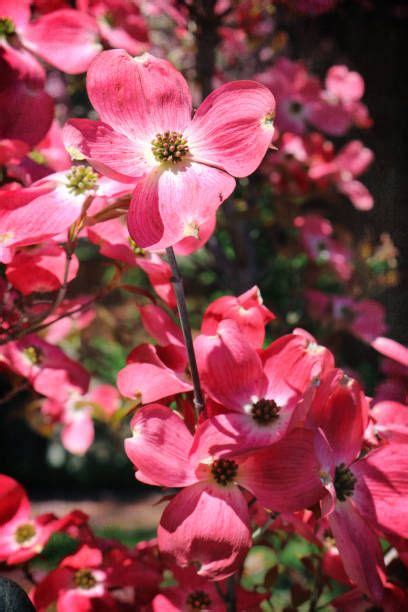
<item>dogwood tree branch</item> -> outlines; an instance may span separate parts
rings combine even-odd
[[[194,403],[197,421],[200,413],[204,408],[204,401],[198,371],[193,343],[190,322],[186,302],[182,278],[177,263],[173,248],[169,246],[166,250],[167,258],[172,271],[172,283],[176,296],[178,312],[188,357],[189,365],[194,391]]]

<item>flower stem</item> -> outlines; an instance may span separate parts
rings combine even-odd
[[[172,247],[168,247],[166,251],[167,258],[173,274],[172,283],[176,296],[179,317],[186,347],[190,370],[194,391],[194,403],[196,414],[196,419],[198,422],[198,417],[204,408],[204,403],[193,344],[190,322],[186,302],[182,278],[180,273],[175,255]]]
[[[237,612],[236,597],[236,586],[235,575],[233,575],[228,578],[227,585],[227,612]]]

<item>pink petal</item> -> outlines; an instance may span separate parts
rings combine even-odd
[[[364,432],[367,426],[368,418],[368,410],[365,396],[357,381],[344,376],[342,370],[332,370],[323,378],[316,390],[309,413],[310,422],[316,427],[322,429],[333,451],[335,464],[344,463],[348,465],[357,457],[360,452],[363,441]]]
[[[78,11],[69,9],[62,9],[46,14],[35,21],[26,28],[24,34],[24,42],[26,47],[57,68],[69,74],[78,74],[87,70],[90,63],[102,49],[102,45],[98,41],[98,29],[95,20],[86,14],[79,15]]]
[[[93,167],[105,175],[115,180],[127,182],[133,181],[138,177],[144,176],[150,168],[145,158],[141,144],[131,140],[125,136],[116,132],[107,124],[86,119],[72,119],[64,126],[63,133],[64,144],[74,159],[86,158]]]
[[[30,18],[30,8],[31,0],[20,0],[17,2],[14,0],[0,0],[0,13],[2,17],[9,18],[20,29],[24,29],[24,27],[28,22]]]
[[[194,159],[205,163],[212,164],[224,169],[233,176],[242,177],[249,175],[259,166],[270,144],[273,134],[273,122],[275,110],[275,99],[269,90],[261,84],[254,81],[235,81],[223,85],[210,94],[199,107],[193,118],[193,122],[186,135]]]
[[[214,217],[215,212],[220,205],[232,192],[235,186],[234,179],[222,171],[199,164],[182,162],[171,168],[158,167],[138,183],[131,202],[128,214],[128,231],[139,247],[160,250],[175,244],[187,236],[194,235],[200,236],[200,226]]]
[[[366,517],[376,522],[380,530],[408,539],[408,518],[407,507],[408,485],[408,456],[406,444],[390,443],[371,453],[359,461],[352,465],[352,472],[358,477],[354,497],[355,503],[362,507],[362,512],[369,507],[364,498],[369,496],[369,501],[374,504],[376,517],[371,516]]]
[[[193,437],[180,417],[168,407],[156,404],[145,407],[138,411],[132,420],[131,425],[133,436],[125,440],[125,449],[126,453],[137,469],[136,476],[139,480],[155,484],[160,486],[179,487],[190,485],[197,481],[192,465],[189,461],[188,454],[193,441]]]
[[[346,65],[335,65],[330,67],[327,73],[325,83],[328,90],[333,94],[345,102],[360,100],[363,96],[365,87],[363,79],[359,73],[354,71],[350,71]]]
[[[214,232],[216,224],[216,215],[215,213],[200,224],[198,235],[188,236],[175,244],[174,249],[175,253],[186,256],[198,250],[204,246],[210,238]]]
[[[350,127],[352,123],[352,118],[350,112],[344,108],[342,104],[332,104],[321,99],[310,104],[307,111],[307,119],[316,128],[323,131],[332,136],[343,136]]]
[[[91,445],[94,439],[94,426],[91,418],[87,413],[83,413],[76,416],[64,426],[61,435],[61,440],[64,447],[72,454],[81,455],[85,454]]]
[[[11,244],[21,246],[38,243],[45,239],[55,236],[68,229],[71,225],[80,215],[85,198],[80,196],[75,196],[69,193],[67,189],[63,188],[50,191],[33,199],[24,206],[19,206],[13,210],[6,210],[0,213],[0,219],[1,233],[11,234]],[[17,203],[25,194],[20,194],[16,192]],[[27,189],[31,194],[35,187]],[[44,191],[47,187],[48,179],[44,186]],[[13,200],[14,195],[10,194],[10,200]],[[54,184],[50,181],[51,189]]]
[[[281,415],[274,421],[266,425],[258,425],[250,415],[233,413],[215,415],[206,421],[197,430],[191,452],[196,462],[208,456],[217,456],[229,453],[244,453],[251,450],[269,446],[281,440],[286,434],[290,425],[291,413],[287,412]]]
[[[261,361],[256,351],[246,340],[236,322],[228,319],[220,322],[216,335],[212,336],[201,335],[196,338],[195,343],[197,362],[203,387],[213,400],[221,404],[226,408],[241,411],[246,404],[251,404],[253,397],[260,399],[264,397],[267,385],[267,381],[264,375]]]
[[[383,337],[378,337],[371,342],[371,346],[377,351],[383,355],[408,367],[408,348],[397,342],[389,338]]]
[[[314,446],[314,435],[312,431],[304,429],[296,429],[291,432],[282,440],[265,450],[253,451],[240,465],[237,479],[239,484],[250,491],[264,507],[274,511],[291,512],[303,509],[314,505],[325,493],[320,480],[320,466],[315,455]]]
[[[198,483],[181,491],[167,506],[162,516],[158,530],[158,541],[161,552],[174,558],[182,567],[193,563],[198,565],[198,575],[217,580],[225,578],[239,569],[249,548],[251,540],[247,502],[238,487],[233,486],[221,490],[205,483]]]
[[[3,87],[0,93],[0,138],[20,139],[32,146],[36,145],[46,134],[52,122],[54,111],[54,104],[52,99],[43,89],[41,85],[33,83],[28,80],[19,80],[15,79],[8,87]],[[4,70],[0,61],[0,70]]]
[[[142,323],[146,331],[162,346],[169,344],[184,347],[184,341],[182,332],[180,328],[170,316],[168,313],[161,308],[153,304],[149,304],[139,308]]]
[[[378,539],[365,521],[359,514],[351,500],[343,502],[337,502],[335,511],[329,516],[329,524],[335,538],[345,570],[350,579],[362,591],[376,602],[381,602],[383,594],[383,586],[379,571],[382,565],[382,554]]]
[[[258,287],[254,286],[239,297],[228,296],[224,296],[212,302],[203,315],[202,328],[201,326],[202,333],[209,335],[216,333],[217,328],[220,321],[227,318],[232,319],[238,324],[240,330],[254,348],[259,348],[263,345],[265,334],[265,325],[270,321],[274,319],[275,315],[264,306],[262,300]]]
[[[284,336],[275,341],[265,350],[261,354],[265,373],[268,379],[268,386],[267,397],[272,397],[279,405],[283,405],[292,400],[296,400],[299,396],[304,394],[313,380],[318,379],[326,371],[334,366],[334,359],[329,350],[317,344],[313,338],[295,330],[298,332]]]
[[[2,474],[0,474],[0,525],[8,522],[16,515],[20,514],[22,509],[24,514],[29,514],[29,501],[23,488],[17,481],[12,478]]]
[[[119,371],[117,379],[118,388],[121,394],[126,397],[137,399],[143,404],[147,404],[180,393],[187,392],[192,390],[192,386],[181,379],[170,369],[163,364],[161,366],[149,363],[130,363]]]
[[[182,75],[166,60],[156,58],[147,53],[134,59],[123,50],[110,50],[100,54],[90,66],[87,77],[87,86],[89,97],[101,120],[111,126],[115,130],[137,141],[141,139],[148,145],[157,132],[172,131],[183,131],[190,122],[191,112],[191,98],[187,84]]]
[[[371,413],[375,421],[374,428],[375,432],[380,434],[381,437],[394,442],[408,442],[408,405],[393,401],[381,401],[376,403]]]
[[[372,196],[366,187],[360,181],[354,180],[348,181],[340,181],[337,183],[337,187],[341,193],[347,196],[355,207],[359,210],[365,211],[369,210],[373,207],[374,201]]]

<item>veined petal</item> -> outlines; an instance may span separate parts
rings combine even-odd
[[[129,208],[128,217],[129,232],[139,247],[160,250],[175,244],[187,236],[200,236],[200,227],[213,217],[218,207],[232,192],[235,186],[235,180],[223,171],[194,163],[182,162],[171,167],[158,167],[138,183]]]
[[[180,417],[168,407],[157,404],[153,404],[140,409],[131,422],[133,437],[125,440],[125,451],[137,469],[136,475],[139,480],[143,481],[147,477],[147,482],[170,487],[180,487],[189,485],[198,481],[189,461],[188,454],[193,441],[193,437]]]
[[[314,436],[312,431],[304,429],[296,429],[291,432],[282,440],[265,450],[253,451],[247,458],[240,462],[237,481],[246,489],[253,493],[264,507],[274,511],[291,512],[307,508],[315,504],[326,493],[319,478],[320,466],[314,452]]]
[[[197,357],[197,362],[203,386],[212,399],[228,409],[243,411],[245,404],[251,404],[252,398],[256,400],[263,398],[267,387],[267,380],[263,372],[261,360],[256,351],[243,335],[235,321],[227,319],[219,324],[216,335],[209,336],[202,334],[195,339],[195,346]]]
[[[107,124],[86,119],[72,119],[64,126],[63,133],[64,144],[73,159],[87,159],[92,166],[103,174],[119,181],[129,181],[145,175],[153,167],[149,163],[144,153],[143,144],[139,141],[132,141],[125,136],[116,132]]]
[[[117,383],[120,393],[126,397],[138,399],[142,404],[146,404],[180,393],[191,391],[192,387],[189,383],[185,382],[175,373],[164,365],[158,365],[151,363],[130,363],[118,372]]]
[[[368,419],[368,411],[366,398],[358,382],[345,376],[342,370],[333,369],[324,376],[316,390],[309,412],[309,418],[312,425],[322,429],[333,451],[333,459],[337,465],[341,463],[348,465],[358,456],[361,449],[364,432],[366,428]]]
[[[376,602],[380,603],[383,595],[383,586],[379,572],[382,564],[382,556],[379,541],[366,522],[359,514],[351,500],[336,504],[335,510],[328,518],[330,526],[336,541],[345,570],[351,581],[362,591]]]
[[[273,134],[273,122],[275,115],[275,100],[268,88],[254,81],[235,81],[223,85],[211,93],[202,103],[195,114],[191,127],[187,130],[186,135],[193,158],[204,163],[213,164],[224,169],[232,175],[238,177],[243,177],[252,173],[260,164],[270,144]]]
[[[404,538],[408,538],[408,519],[407,506],[408,484],[408,456],[406,444],[390,443],[369,454],[365,457],[351,466],[352,471],[357,478],[356,488],[353,498],[364,516],[367,508],[368,519],[376,522],[379,529],[387,533],[391,533]],[[376,517],[373,517],[369,507],[374,504]],[[366,497],[371,504],[367,504]]]
[[[148,137],[150,142],[157,132],[174,131],[183,132],[191,120],[191,96],[186,82],[182,75],[166,60],[156,58],[147,53],[135,58],[122,50],[110,50],[101,53],[91,64],[87,77],[87,86],[89,97],[101,120],[111,126],[114,130],[131,138],[139,139]]]
[[[26,47],[33,51],[49,63],[68,74],[78,74],[86,71],[91,61],[100,53],[102,46],[98,40],[98,28],[95,20],[82,12],[79,17],[78,11],[69,9],[61,9],[44,15],[24,29],[24,43]]]
[[[202,576],[217,580],[223,579],[235,572],[241,565],[251,543],[247,502],[238,487],[234,486],[223,489],[204,483],[198,483],[181,491],[167,506],[162,516],[158,530],[158,541],[161,552],[172,556],[181,567],[193,563],[199,565],[198,574]]]

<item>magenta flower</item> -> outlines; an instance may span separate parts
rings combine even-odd
[[[252,81],[236,81],[222,86],[207,97],[192,118],[191,96],[183,76],[166,61],[147,54],[134,59],[121,49],[101,53],[90,66],[87,79],[88,94],[102,121],[71,120],[65,128],[65,142],[74,157],[88,159],[93,166],[112,178],[128,182],[139,179],[129,208],[128,223],[130,234],[139,246],[160,249],[173,245],[190,236],[200,239],[200,229],[214,219],[217,208],[233,191],[235,183],[234,177],[245,177],[255,170],[264,156],[272,138],[275,103],[273,96],[264,86]]]
[[[305,394],[314,378],[318,377],[333,364],[333,358],[328,350],[318,346],[311,337],[306,337],[300,333],[284,336],[270,345],[265,351],[259,352],[251,345],[240,331],[236,322],[226,319],[220,323],[214,335],[199,335],[195,341],[198,367],[203,388],[210,399],[219,405],[215,411],[225,413],[215,417],[219,426],[234,433],[242,448],[251,449],[275,443],[280,440],[301,421]],[[212,413],[211,405],[206,409]]]
[[[329,493],[322,501],[322,510],[326,514],[348,577],[364,593],[377,603],[381,603],[383,596],[383,557],[376,532],[406,537],[408,533],[408,522],[405,510],[407,485],[407,454],[404,444],[387,444],[361,458],[359,456],[368,417],[366,399],[358,384],[344,375],[341,370],[332,370],[322,381],[316,392],[309,415],[310,423],[317,427],[322,435],[316,437],[316,450],[321,463],[321,478]]]
[[[262,506],[279,511],[295,511],[316,503],[324,490],[320,482],[313,444],[313,432],[305,429],[295,429],[281,441],[269,448],[245,454],[229,432],[216,427],[210,418],[199,427],[194,437],[178,415],[166,406],[153,404],[140,410],[131,422],[133,437],[125,440],[125,451],[137,469],[136,475],[139,480],[148,484],[183,488],[170,502],[163,513],[158,530],[158,541],[160,550],[174,558],[183,567],[192,563],[197,566],[199,575],[220,580],[235,572],[240,566],[250,546],[251,539],[247,501],[241,487],[256,497]]]

